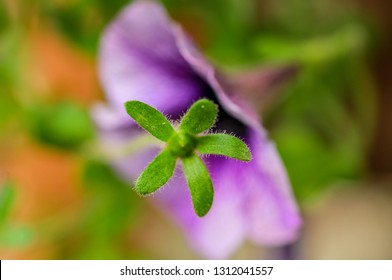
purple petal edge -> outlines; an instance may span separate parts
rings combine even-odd
[[[264,133],[251,129],[247,140],[252,151],[253,161],[248,167],[247,175],[245,179],[247,181],[249,192],[247,199],[246,209],[248,222],[248,230],[249,238],[256,243],[269,246],[279,246],[291,243],[297,239],[302,222],[301,216],[297,207],[285,169],[273,143],[267,140]]]

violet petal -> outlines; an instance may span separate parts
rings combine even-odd
[[[172,30],[172,25],[162,7],[153,1],[137,1],[125,7],[122,11],[108,27],[102,37],[100,50],[99,69],[100,79],[105,90],[110,104],[120,112],[120,116],[126,120],[130,119],[124,112],[123,104],[130,100],[138,100],[144,102],[166,114],[181,114],[183,109],[186,108],[202,94],[200,79],[181,55],[175,42]]]
[[[301,218],[292,193],[290,184],[283,166],[274,144],[268,141],[265,137],[264,133],[256,130],[249,130],[248,142],[254,158],[251,164],[248,165],[245,180],[249,193],[246,199],[246,216],[248,228],[248,233],[251,240],[259,244],[270,246],[278,246],[290,243],[298,237],[299,229],[302,223]]]

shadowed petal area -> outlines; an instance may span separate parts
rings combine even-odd
[[[100,78],[105,91],[109,93],[107,96],[111,104],[120,112],[124,111],[123,105],[126,101],[135,100],[144,102],[164,113],[177,116],[202,94],[204,83],[180,54],[173,33],[173,26],[162,7],[153,1],[136,1],[124,9],[109,26],[102,37],[100,51]],[[120,113],[125,120],[129,117],[124,113]]]
[[[240,167],[242,163],[234,160],[217,157],[208,157],[205,161],[211,175],[215,191],[214,198],[214,202],[208,214],[202,218],[197,217],[193,210],[191,198],[189,191],[186,187],[186,183],[183,175],[178,172],[163,191],[158,191],[154,197],[154,202],[158,204],[183,229],[191,247],[202,256],[209,259],[221,259],[229,257],[243,242],[245,238],[245,221],[242,209],[243,195],[240,190],[241,186],[240,178],[232,171]]]
[[[300,227],[302,223],[291,189],[285,170],[276,149],[274,144],[268,141],[262,131],[250,130],[248,140],[253,156],[252,164],[247,165],[246,172],[244,178],[248,193],[246,200],[246,214],[249,238],[256,243],[265,245],[273,246],[284,245],[293,241],[298,237]]]
[[[119,116],[121,115],[116,108],[108,106],[102,103],[95,103],[91,109],[91,115],[96,125],[100,132],[107,132],[119,129],[120,128],[128,128],[132,126],[136,126],[136,125],[132,118],[128,117],[128,119],[122,118]]]

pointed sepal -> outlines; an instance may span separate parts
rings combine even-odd
[[[250,161],[252,157],[249,149],[247,145],[241,140],[234,136],[226,134],[211,134],[203,136],[197,138],[197,143],[196,150],[202,154],[209,154],[220,155],[232,158],[243,161]]]
[[[201,217],[205,216],[211,208],[214,195],[213,185],[207,169],[205,165],[201,159],[196,155],[194,154],[190,156],[182,159],[183,163],[183,167],[186,180],[189,187],[192,199],[194,209],[197,215]]]
[[[159,111],[152,107],[142,102],[138,101],[129,101],[125,103],[125,108],[128,114],[144,129],[157,138],[165,142],[174,134],[174,130],[170,123]]]
[[[155,157],[153,161],[146,167],[137,180],[135,184],[135,188],[136,192],[140,195],[147,195],[153,193],[161,187],[168,182],[168,181],[173,175],[175,169],[176,161],[176,157],[173,156],[170,151],[165,149]]]

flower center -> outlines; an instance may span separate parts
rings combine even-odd
[[[190,156],[194,150],[196,146],[196,139],[191,135],[187,133],[182,132],[178,132],[173,135],[168,142],[168,147],[170,151],[174,156],[184,158]]]

